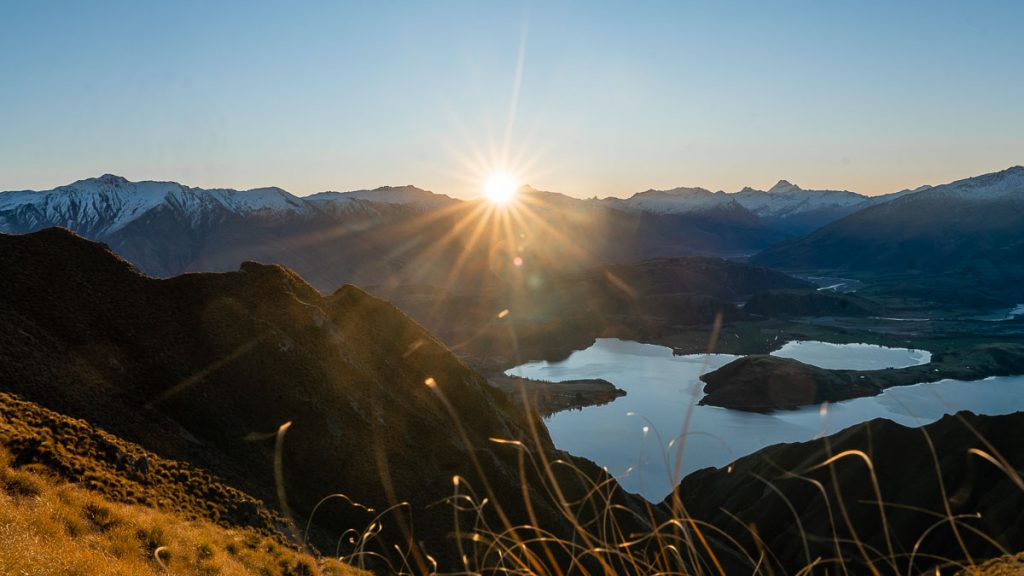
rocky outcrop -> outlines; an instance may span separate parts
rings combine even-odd
[[[987,342],[948,348],[932,355],[930,363],[897,369],[891,368],[871,370],[834,370],[821,368],[790,359],[764,355],[755,355],[743,357],[700,377],[706,383],[704,390],[707,395],[701,400],[702,404],[752,411],[769,411],[843,400],[877,394],[889,387],[932,382],[944,379],[976,380],[992,376],[1004,376],[1024,373],[1024,344],[1012,342],[996,343]]]
[[[882,385],[876,377],[866,375],[860,371],[844,371],[823,369],[791,359],[762,355],[753,355],[738,359],[717,370],[703,375],[705,397],[701,399],[700,404],[752,411],[765,411],[795,408],[806,405],[872,395],[881,391]]]

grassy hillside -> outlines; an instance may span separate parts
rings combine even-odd
[[[31,574],[35,576],[134,576],[166,574],[215,576],[311,576],[316,575],[353,576],[364,573],[334,560],[317,558],[285,545],[275,538],[250,530],[223,527],[205,520],[190,520],[179,514],[142,505],[115,502],[81,486],[69,484],[38,467],[16,467],[5,450],[0,452],[0,574]]]
[[[201,520],[229,528],[246,528],[283,543],[284,520],[255,498],[226,484],[218,478],[188,463],[163,458],[139,446],[110,434],[84,421],[68,417],[7,393],[0,393],[0,442],[13,465],[43,466],[52,473],[83,488],[95,491],[116,502],[154,507],[191,520]]]

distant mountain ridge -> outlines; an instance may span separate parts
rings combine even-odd
[[[310,218],[322,212],[334,215],[341,213],[374,214],[381,204],[424,210],[434,209],[462,201],[410,185],[390,186],[345,192],[327,191],[299,197],[275,186],[244,190],[192,187],[169,181],[131,181],[111,173],[44,191],[18,191],[0,192],[0,231],[20,233],[52,226],[62,226],[90,236],[110,235],[157,208],[167,208],[194,222],[222,218],[228,214],[269,218],[285,216]],[[781,180],[767,191],[747,187],[736,193],[714,192],[698,187],[681,187],[668,190],[649,190],[637,193],[626,199],[609,197],[595,202],[617,210],[646,212],[653,214],[698,215],[754,224],[761,220],[770,226],[789,233],[803,233],[865,207],[888,201],[911,191],[870,197],[847,191],[803,189],[785,180]],[[586,203],[571,197],[524,187],[527,192],[560,197],[562,207],[580,206]]]
[[[403,186],[385,186],[372,189],[343,192],[330,191],[313,194],[302,198],[307,201],[318,203],[337,201],[362,200],[373,202],[379,202],[391,204],[407,204],[423,206],[441,206],[457,201],[446,195],[438,194],[409,185]]]
[[[51,226],[61,226],[92,235],[110,235],[157,208],[166,208],[177,212],[193,222],[229,214],[268,217],[288,215],[308,218],[329,204],[335,212],[340,207],[353,212],[372,212],[373,204],[437,205],[455,201],[450,198],[411,186],[390,187],[350,192],[326,192],[305,197],[296,196],[280,188],[270,187],[246,190],[193,188],[174,182],[147,181],[131,182],[120,176],[106,174],[97,178],[86,179],[45,191],[16,191],[0,193],[0,230],[23,232]]]
[[[804,189],[785,180],[781,180],[766,191],[746,187],[736,193],[714,192],[700,187],[692,188],[683,187],[666,190],[649,190],[635,194],[628,199],[608,198],[600,201],[624,209],[666,214],[700,214],[718,211],[728,211],[735,214],[746,213],[748,218],[758,219],[769,227],[794,235],[803,234],[864,208],[883,203],[910,192],[904,191],[878,196],[867,196],[844,190],[814,190]]]
[[[1006,297],[1018,298],[1024,296],[1020,287],[1024,277],[1024,167],[1015,166],[1005,170],[965,179],[906,194],[882,204],[869,207],[826,226],[805,237],[764,251],[753,258],[756,264],[792,269],[844,270],[865,273],[939,275],[972,283],[972,290],[1004,289],[1013,292]]]
[[[523,218],[513,218],[517,247],[502,235],[478,234],[472,220],[481,217],[483,200],[459,200],[408,185],[347,192],[324,192],[301,198],[275,187],[241,190],[196,188],[173,182],[133,182],[110,174],[45,191],[0,192],[0,232],[25,233],[53,226],[65,227],[107,245],[147,274],[166,277],[188,272],[234,270],[244,260],[278,263],[293,268],[320,290],[329,291],[344,283],[392,287],[413,283],[441,287],[455,280],[472,283],[491,282],[509,266],[500,260],[517,249],[532,273],[578,272],[595,266],[683,256],[748,257],[764,251],[760,264],[788,267],[830,267],[833,257],[775,259],[773,247],[812,231],[813,244],[821,242],[821,227],[864,213],[882,214],[906,205],[909,200],[953,194],[951,185],[917,188],[874,198],[837,190],[805,190],[783,179],[766,191],[747,188],[735,193],[713,192],[699,187],[644,191],[626,199],[613,198],[584,200],[525,187],[521,192]],[[1012,214],[977,215],[979,226],[1011,218]],[[931,250],[931,257],[964,255],[945,245]],[[893,247],[874,246],[864,259],[892,252]],[[995,202],[1001,189],[988,187],[985,198]],[[907,266],[907,259],[900,256],[889,267]],[[957,236],[946,239],[960,246],[969,240]],[[802,239],[787,246],[808,246]],[[981,184],[984,177],[962,181]],[[816,252],[829,251],[823,244]]]
[[[244,190],[194,188],[173,182],[134,182],[109,174],[45,191],[0,192],[0,232],[26,233],[54,226],[64,227],[107,245],[147,274],[164,277],[190,272],[235,270],[240,262],[250,260],[288,265],[322,291],[330,291],[345,283],[391,286],[410,283],[444,285],[458,271],[470,282],[490,282],[496,269],[508,264],[495,261],[514,247],[503,237],[475,234],[475,219],[485,218],[488,210],[480,210],[483,200],[458,200],[407,185],[349,192],[325,192],[301,198],[279,188]],[[788,237],[767,227],[743,208],[698,214],[661,214],[626,210],[525,187],[521,192],[524,217],[515,221],[518,243],[534,274],[549,268],[580,270],[600,264],[689,255],[749,255]]]

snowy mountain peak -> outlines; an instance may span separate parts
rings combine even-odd
[[[1024,166],[1014,166],[1003,170],[957,181],[929,188],[907,196],[908,201],[912,199],[951,198],[974,201],[1005,200],[1024,201]]]
[[[279,188],[260,188],[246,191],[192,188],[173,182],[144,181],[135,183],[114,174],[105,174],[99,177],[86,179],[45,191],[0,192],[0,230],[12,230],[23,227],[29,230],[49,226],[64,226],[94,237],[109,235],[156,209],[169,210],[190,222],[197,222],[219,211],[268,216],[284,213],[304,215],[311,213],[313,209],[295,196]]]
[[[104,184],[116,186],[128,184],[129,182],[125,177],[107,173],[97,178],[87,179],[86,181],[92,180]]]
[[[768,193],[774,194],[783,193],[788,193],[802,190],[800,187],[793,184],[788,181],[783,179],[778,181],[777,183],[768,190]]]
[[[455,201],[448,196],[424,190],[412,185],[402,186],[384,186],[370,190],[360,190],[345,192],[323,192],[307,196],[306,199],[316,202],[333,201],[364,200],[389,204],[407,204],[424,206],[446,204]]]
[[[733,208],[734,201],[729,195],[722,192],[714,193],[706,189],[698,187],[680,187],[667,190],[659,190],[651,189],[636,194],[625,200],[620,200],[613,202],[616,206],[628,209],[665,214],[680,214],[706,211],[726,207]]]
[[[703,196],[713,194],[711,191],[701,187],[679,187],[667,190],[658,190],[650,189],[634,196],[647,195],[661,195],[685,197],[696,196]]]

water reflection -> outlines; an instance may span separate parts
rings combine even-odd
[[[830,369],[871,370],[887,368],[900,368],[930,363],[931,353],[925,350],[887,347],[876,345],[858,343],[850,344],[837,344],[814,341],[791,341],[770,354],[775,356],[794,359],[817,366]]]
[[[671,475],[678,446],[673,442],[677,437],[684,441],[680,470],[683,475],[701,468],[724,466],[737,458],[771,444],[809,440],[873,418],[885,417],[906,425],[919,425],[934,421],[942,415],[964,409],[986,414],[1001,414],[1024,410],[1024,376],[1000,377],[971,382],[946,380],[929,384],[892,388],[877,396],[830,404],[823,416],[818,406],[761,415],[696,404],[703,384],[697,378],[704,371],[715,370],[738,357],[725,354],[674,356],[670,348],[613,339],[601,339],[588,349],[576,352],[560,363],[534,362],[511,369],[509,374],[556,381],[580,378],[605,378],[629,393],[609,404],[554,414],[546,422],[557,447],[592,460],[618,476],[627,490],[638,492],[654,502],[662,499],[678,481]],[[809,352],[798,360],[816,364],[818,360]],[[815,347],[801,347],[805,352]]]

